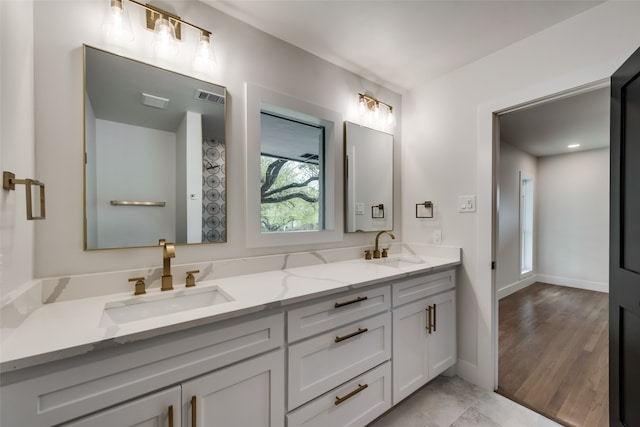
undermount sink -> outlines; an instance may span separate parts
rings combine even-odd
[[[391,267],[400,268],[412,266],[425,263],[423,259],[417,257],[411,256],[390,256],[390,257],[374,259],[372,261],[377,264],[385,265]]]
[[[110,302],[105,305],[101,323],[102,327],[116,324],[122,324],[184,311],[211,306],[233,301],[234,299],[215,287],[206,289],[181,290],[155,295],[137,297],[125,300]]]

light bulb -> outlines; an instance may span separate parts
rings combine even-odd
[[[393,111],[392,107],[389,107],[388,113],[386,118],[386,122],[387,126],[392,127],[392,128],[396,126],[396,121],[394,113],[393,115]]]
[[[178,46],[173,25],[172,26],[168,19],[163,17],[156,20],[154,31],[154,38],[153,45],[155,53],[160,56],[175,55],[178,51]]]
[[[195,70],[198,71],[207,73],[212,71],[216,62],[215,54],[210,39],[210,33],[202,31],[197,45],[193,65]]]
[[[379,119],[380,113],[379,108],[379,104],[376,100],[374,107],[373,105],[372,114],[372,118],[374,122],[377,122]]]
[[[365,96],[360,95],[358,105],[359,113],[361,117],[364,116],[367,111],[367,103],[364,97]]]
[[[134,39],[132,29],[127,11],[123,8],[123,0],[111,0],[105,21],[103,25],[103,30],[106,37],[116,42],[125,41],[131,41]]]

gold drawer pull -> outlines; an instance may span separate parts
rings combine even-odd
[[[191,426],[193,427],[197,427],[197,411],[196,407],[197,399],[195,395],[191,398],[192,420],[192,422]]]
[[[359,384],[357,389],[353,391],[342,397],[340,397],[336,396],[335,405],[338,405],[364,390],[368,387],[368,384],[361,385]]]
[[[368,299],[368,297],[364,296],[366,297],[358,297],[352,300],[345,302],[341,303],[337,302],[334,304],[334,308],[337,308],[352,304],[359,302],[364,301]]]
[[[366,332],[369,330],[366,328],[358,328],[358,330],[354,332],[344,336],[340,337],[336,336],[335,341],[335,343],[338,343]]]
[[[173,409],[173,405],[170,405],[168,408],[168,427],[174,427],[174,418]]]

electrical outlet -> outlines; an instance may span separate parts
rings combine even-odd
[[[434,230],[433,237],[433,243],[436,244],[441,244],[442,238],[442,233],[440,229],[436,229],[438,230]]]
[[[458,196],[458,212],[465,213],[472,212],[476,212],[476,195],[468,195],[466,196]]]

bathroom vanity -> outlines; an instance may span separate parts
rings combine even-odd
[[[2,422],[8,426],[126,426],[144,424],[162,426],[365,426],[413,392],[456,363],[455,267],[460,263],[460,249],[450,247],[446,253],[402,253],[378,260],[354,259],[216,279],[200,279],[194,289],[182,289],[179,285],[170,298],[152,289],[144,300],[167,311],[167,315],[135,314],[146,303],[132,302],[133,292],[51,302],[29,312],[2,340]],[[191,306],[174,312],[163,300],[198,294],[197,301],[219,293],[221,299],[209,306]],[[17,310],[16,302],[2,310]]]

